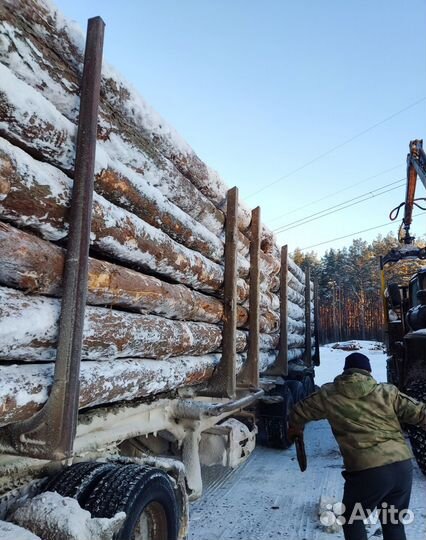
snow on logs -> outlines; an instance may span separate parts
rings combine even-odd
[[[104,62],[96,157],[91,253],[81,375],[80,407],[145,397],[180,387],[207,383],[220,360],[223,315],[224,239],[227,188],[216,172],[206,166],[186,143]],[[15,421],[31,416],[46,400],[51,382],[55,352],[64,260],[74,162],[84,35],[43,0],[9,0],[0,4],[0,381],[0,424]],[[265,370],[275,362],[279,340],[279,258],[273,235],[262,226],[260,269],[260,372]],[[249,317],[249,264],[250,212],[241,202],[238,209],[238,293],[237,372],[246,360],[247,332]],[[289,260],[289,360],[303,357],[305,326],[304,273]]]
[[[43,2],[32,0],[17,1],[12,4],[5,3],[0,13],[0,61],[12,69],[21,78],[38,90],[69,119],[75,122],[78,112],[78,95],[84,45],[84,36],[80,29],[67,23],[59,13]],[[171,197],[181,195],[180,203],[187,206],[187,210],[190,214],[196,191],[206,199],[199,207],[206,208],[205,201],[210,201],[219,209],[225,210],[227,187],[217,174],[203,163],[188,144],[138,95],[130,85],[123,82],[104,61],[102,82],[99,137],[110,141],[117,133],[142,154],[148,151],[150,163],[156,162],[159,169],[165,172],[165,177],[161,183],[166,194]],[[263,228],[262,248],[271,253],[275,250],[273,234]],[[250,211],[240,203],[239,216],[240,230],[246,230],[250,222]],[[27,31],[28,21],[34,21],[31,32]],[[128,158],[135,156],[134,152],[125,154]]]
[[[94,193],[92,224],[92,245],[95,250],[127,264],[155,273],[205,292],[217,292],[223,285],[223,267],[200,254],[177,243],[160,230],[149,225],[133,214],[110,203],[101,196]],[[17,225],[30,228],[48,240],[60,240],[67,236],[68,225],[66,220],[71,196],[72,182],[66,175],[50,165],[37,161],[21,150],[0,138],[0,217]],[[248,285],[240,278],[238,285],[240,301],[248,297]]]
[[[95,189],[109,201],[141,218],[146,223],[161,230],[175,241],[202,254],[212,260],[219,263],[223,260],[224,248],[223,241],[210,231],[203,223],[201,211],[194,214],[198,221],[170,202],[157,188],[146,180],[150,177],[147,164],[142,164],[136,169],[139,173],[109,155],[106,143],[100,141],[97,146],[95,173]],[[55,107],[36,91],[14,76],[8,68],[0,64],[0,132],[14,144],[24,149],[30,154],[59,168],[71,177],[74,165],[74,157],[76,126],[63,116]],[[263,284],[268,285],[279,270],[279,263],[273,256],[262,253],[260,269],[264,275]],[[239,254],[238,261],[239,272],[242,277],[247,277],[249,272],[249,260]],[[242,253],[247,251],[246,243],[240,242]],[[150,173],[157,179],[160,175],[160,170]],[[211,214],[206,222],[211,228]],[[128,155],[131,150],[125,149],[122,155]],[[114,150],[120,145],[114,144]]]
[[[82,360],[97,360],[129,357],[163,359],[174,356],[187,355],[203,355],[221,350],[222,330],[218,325],[188,321],[178,321],[152,315],[135,314],[106,308],[87,306],[85,316],[82,351]],[[29,296],[22,292],[0,286],[0,360],[29,362],[44,361],[55,360],[60,310],[60,300],[39,296]],[[260,349],[266,351],[276,349],[278,344],[278,334],[261,334]],[[237,352],[244,352],[247,347],[247,332],[237,331]]]
[[[80,394],[79,407],[82,408],[151,396],[173,390],[179,387],[200,385],[208,382],[221,359],[219,353],[202,356],[190,356],[176,357],[166,360],[133,359],[120,359],[95,362],[91,361],[82,362],[80,376]],[[0,365],[0,426],[2,426],[28,418],[40,409],[47,399],[53,379],[54,363],[39,364]],[[266,352],[260,354],[259,362],[262,370],[266,370],[276,359],[276,352]],[[246,354],[239,354],[237,358],[237,372],[241,370],[246,360]]]

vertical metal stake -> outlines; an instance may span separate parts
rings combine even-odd
[[[250,271],[249,316],[249,325],[248,346],[247,363],[241,375],[241,384],[258,387],[259,383],[259,374],[260,326],[259,320],[260,316],[260,256],[261,234],[261,214],[260,207],[256,207],[252,212],[250,242]]]
[[[284,245],[281,250],[280,288],[280,337],[278,362],[280,369],[282,375],[288,375],[288,246]]]
[[[221,361],[211,382],[211,387],[208,392],[211,396],[234,398],[236,394],[236,341],[237,319],[237,282],[238,274],[237,270],[238,216],[238,188],[234,187],[227,192],[227,205],[225,229],[225,257],[224,280],[224,314],[222,348],[222,356]]]
[[[314,284],[314,328],[315,346],[315,350],[314,365],[319,367],[320,363],[320,358],[319,327],[319,288],[318,279],[315,279]]]
[[[286,245],[281,247],[280,287],[280,336],[278,357],[277,360],[272,368],[268,370],[267,374],[274,376],[288,376],[288,246]]]
[[[310,271],[310,267],[306,265],[305,274],[305,323],[306,327],[305,334],[305,364],[308,366],[312,366],[312,355],[311,322],[311,290]]]
[[[77,425],[80,387],[80,367],[84,317],[87,293],[88,259],[90,240],[98,111],[100,95],[103,42],[105,24],[99,16],[88,20],[87,36],[81,90],[79,123],[77,136],[74,180],[69,222],[69,232],[64,274],[64,290],[62,302],[54,377],[53,385],[48,400],[42,410],[29,420],[11,426],[10,435],[13,447],[24,455],[48,459],[64,459],[72,454]]]

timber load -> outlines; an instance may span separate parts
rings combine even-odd
[[[143,398],[195,385],[205,391],[222,361],[223,327],[226,319],[224,293],[228,186],[114,70],[104,63],[97,139],[87,303],[85,315],[80,383],[80,408]],[[4,0],[0,9],[0,426],[26,419],[40,409],[47,399],[53,376],[69,225],[84,44],[84,34],[44,0]],[[280,251],[271,232],[260,223],[259,284],[259,371],[268,372],[278,361],[283,312]],[[289,362],[305,360],[315,346],[312,283],[289,257],[286,278],[286,356]],[[236,371],[242,374],[249,355],[251,248],[253,241],[252,212],[240,201],[237,206],[236,268]]]

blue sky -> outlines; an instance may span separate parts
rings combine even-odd
[[[64,14],[85,26],[88,16],[101,15],[106,23],[105,58],[131,82],[157,111],[170,122],[208,164],[217,170],[230,186],[237,185],[248,206],[261,206],[264,221],[274,229],[404,178],[409,139],[426,137],[426,99],[411,107],[309,165],[305,164],[426,96],[426,1],[413,0],[408,4],[399,0],[302,0],[298,2],[287,0],[139,0],[116,1],[108,0],[57,0],[56,4]],[[402,182],[384,189],[398,188],[353,207],[279,234],[279,242],[303,248],[388,222],[389,211],[403,201],[405,193]],[[361,234],[367,240],[398,228],[393,225]],[[426,218],[424,214],[414,222],[413,231],[419,235],[426,233]],[[349,238],[316,247],[317,252],[351,243]],[[287,176],[267,189],[259,190],[283,176]],[[359,184],[339,194],[334,193],[354,184]],[[424,196],[424,188],[419,186],[418,195]]]

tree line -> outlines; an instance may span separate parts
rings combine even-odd
[[[304,267],[308,264],[311,270],[311,274],[318,284],[319,302],[319,335],[321,344],[353,339],[384,340],[383,328],[384,318],[381,288],[380,257],[386,255],[391,249],[400,246],[397,238],[391,233],[385,236],[380,235],[370,243],[361,239],[354,239],[350,246],[339,249],[329,249],[321,258],[314,251],[306,252],[296,249],[292,255],[297,264]],[[387,268],[386,277],[388,281],[408,281],[421,264],[417,261],[407,261],[398,263]],[[417,245],[424,245],[424,241],[420,241]]]

